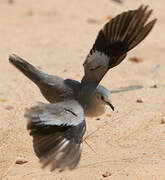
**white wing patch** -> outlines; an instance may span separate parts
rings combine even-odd
[[[26,109],[25,116],[26,117],[30,120],[27,121],[31,122],[32,121],[40,125],[44,124],[45,125],[68,125],[72,125],[76,126],[80,124],[84,119],[84,113],[83,109],[79,103],[77,101],[73,100],[68,100],[70,101],[55,103],[57,104],[48,104],[39,102],[38,104],[39,105],[29,109]]]
[[[98,82],[104,75],[108,70],[109,68],[109,57],[103,53],[102,53],[98,51],[94,51],[91,55],[90,53],[83,65],[85,70],[85,76],[88,80],[88,82]]]

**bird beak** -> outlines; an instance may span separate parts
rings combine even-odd
[[[114,107],[111,102],[107,101],[105,102],[110,106],[113,111],[114,111]]]

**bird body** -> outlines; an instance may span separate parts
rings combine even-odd
[[[55,103],[73,99],[76,99],[83,107],[88,106],[85,108],[85,115],[88,117],[96,117],[99,115],[103,114],[105,111],[105,103],[103,103],[101,99],[98,94],[102,92],[103,91],[99,91],[100,89],[106,91],[109,96],[110,96],[110,91],[104,87],[95,83],[88,83],[84,85],[84,84],[72,79],[64,79],[58,76],[46,74],[26,61],[16,55],[12,54],[14,55],[10,55],[10,62],[22,72],[38,86],[43,96],[51,103]],[[95,104],[95,106],[92,105]],[[85,96],[84,94],[85,91]]]
[[[85,116],[92,117],[96,117],[104,114],[106,105],[110,106],[114,111],[114,108],[111,102],[111,92],[99,83],[108,71],[108,70],[120,64],[126,56],[128,51],[130,50],[140,43],[149,33],[155,24],[156,18],[148,23],[147,22],[153,10],[148,10],[148,6],[141,5],[138,9],[125,12],[120,14],[105,24],[105,26],[100,30],[93,46],[83,64],[84,70],[84,75],[80,83],[76,80],[66,79],[53,75],[46,74],[16,55],[10,55],[9,60],[13,65],[37,85],[43,95],[49,102],[49,104],[44,103],[40,103],[36,106],[25,110],[25,116],[28,120],[27,127],[33,137],[33,144],[34,150],[44,167],[50,165],[52,171],[58,168],[63,171],[66,168],[72,169],[78,165],[81,155],[83,137],[86,127]]]

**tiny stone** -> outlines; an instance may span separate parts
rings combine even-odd
[[[141,99],[137,99],[136,102],[139,103],[143,103],[143,100]]]
[[[165,121],[162,117],[161,120],[161,124],[165,124]]]
[[[101,175],[104,177],[108,177],[112,175],[112,173],[107,171],[103,174]]]
[[[143,59],[138,57],[132,57],[128,59],[133,62],[139,63],[143,62]]]
[[[17,159],[15,163],[21,165],[28,162],[27,160],[23,159],[18,159],[18,161]]]
[[[100,118],[95,119],[98,120],[100,120]]]
[[[151,88],[155,88],[159,87],[155,84],[156,85],[151,86]]]

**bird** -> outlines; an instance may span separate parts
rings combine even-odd
[[[40,102],[35,106],[25,109],[25,113],[24,115],[27,120],[27,128],[33,139],[33,145],[34,151],[43,167],[49,167],[51,171],[57,170],[62,171],[66,169],[72,170],[77,166],[81,158],[83,139],[86,129],[86,124],[85,117],[97,117],[105,113],[107,105],[113,110],[114,110],[111,100],[111,92],[106,88],[100,84],[100,82],[106,73],[112,68],[120,64],[125,58],[128,52],[140,43],[150,32],[154,26],[157,20],[156,18],[148,22],[153,10],[146,5],[141,5],[139,8],[132,10],[125,11],[108,21],[98,33],[97,37],[92,47],[83,64],[84,70],[84,75],[82,78],[81,82],[70,79],[64,79],[56,75],[50,75],[40,70],[15,54],[9,55],[9,62],[13,65],[27,77],[37,85],[41,92],[48,102],[49,103],[44,103]]]

